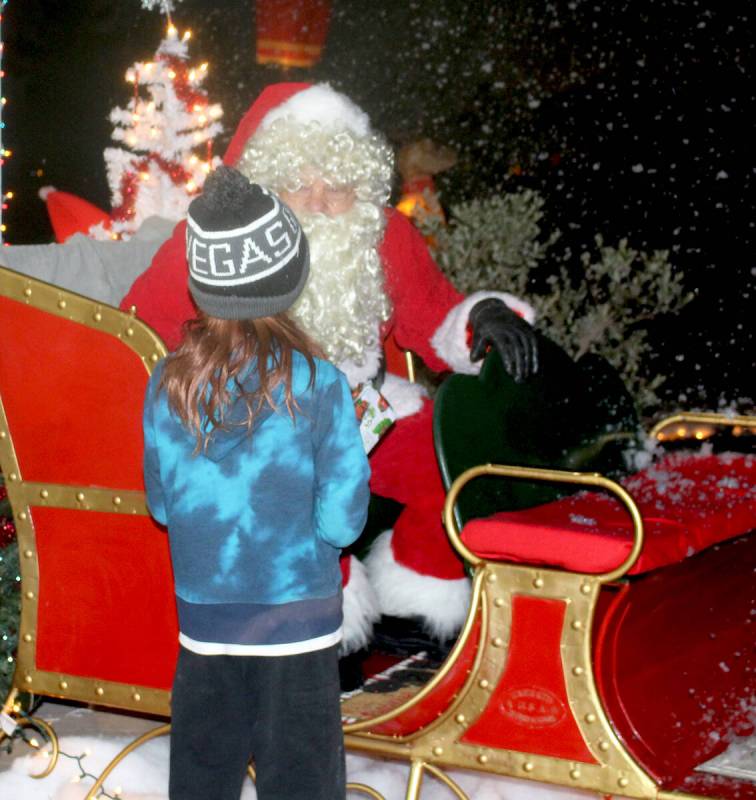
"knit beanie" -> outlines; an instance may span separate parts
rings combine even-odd
[[[293,212],[272,192],[249,181],[235,169],[220,165],[205,181],[203,193],[191,202],[188,209],[186,247],[189,270],[189,290],[198,307],[208,315],[223,319],[248,319],[273,315],[288,309],[302,292],[309,273],[309,251],[306,238]]]

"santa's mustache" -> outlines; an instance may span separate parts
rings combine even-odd
[[[319,212],[310,213],[302,212],[295,214],[309,240],[311,255],[323,247],[335,247],[341,250],[350,247],[377,247],[383,228],[383,221],[370,204],[357,204],[351,209],[333,217]]]

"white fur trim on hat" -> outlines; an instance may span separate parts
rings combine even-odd
[[[320,83],[298,92],[266,114],[259,125],[260,129],[265,129],[278,119],[289,118],[303,124],[317,122],[326,128],[350,131],[360,137],[367,136],[371,131],[369,116],[346,96],[334,90],[327,83]]]
[[[366,646],[372,637],[373,626],[380,616],[377,598],[369,583],[366,568],[355,556],[350,556],[350,569],[348,582],[343,589],[343,616],[342,639],[339,652],[342,656],[359,650]]]
[[[470,351],[467,341],[467,329],[470,311],[481,300],[492,297],[499,299],[531,325],[535,319],[535,311],[529,304],[505,292],[487,291],[479,291],[471,294],[452,309],[432,337],[431,344],[437,355],[449,365],[455,372],[474,375],[479,373],[483,361],[473,362],[469,358]]]
[[[385,615],[401,617],[420,617],[425,628],[435,637],[442,641],[448,640],[457,634],[464,622],[468,612],[471,591],[469,578],[443,579],[420,574],[396,562],[391,545],[392,529],[379,534],[365,560],[369,580],[376,593],[380,610]]]

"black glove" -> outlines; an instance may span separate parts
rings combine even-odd
[[[507,371],[518,384],[522,382],[538,371],[538,351],[536,334],[533,328],[506,305],[501,299],[491,297],[481,300],[473,306],[469,316],[469,320],[473,333],[470,356],[471,361],[477,361],[484,357],[489,346],[495,347],[498,352]]]

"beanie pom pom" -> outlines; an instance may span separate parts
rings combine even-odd
[[[221,164],[214,171],[210,173],[205,181],[202,193],[205,205],[214,211],[237,208],[245,203],[254,192],[253,185],[238,170]]]

